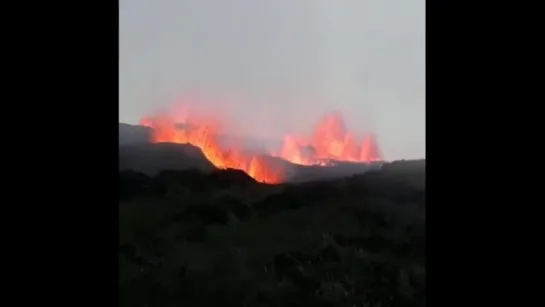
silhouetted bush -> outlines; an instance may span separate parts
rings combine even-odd
[[[223,209],[216,207],[208,205],[198,205],[194,206],[190,206],[181,213],[174,216],[172,220],[176,222],[201,221],[207,224],[218,224],[223,225],[227,224],[229,220],[228,216],[228,212]]]
[[[266,216],[272,214],[281,212],[290,209],[294,209],[298,208],[303,207],[306,201],[295,194],[285,193],[281,193],[277,194],[274,194],[267,197],[263,200],[256,203],[251,206],[259,216]]]
[[[235,197],[226,195],[216,200],[214,206],[216,206],[232,212],[236,216],[238,220],[242,221],[246,221],[254,216],[254,211],[251,207]]]
[[[249,186],[257,183],[258,182],[242,170],[230,169],[223,170],[217,170],[211,173],[208,177],[209,183],[216,187],[221,188],[228,188],[234,186]]]
[[[187,187],[195,191],[202,191],[208,189],[208,184],[207,179],[205,173],[197,169],[189,169],[185,170],[172,170],[162,171],[154,177],[154,181],[158,184],[163,186],[176,185]]]
[[[157,193],[152,178],[142,173],[134,171],[125,171],[119,172],[119,199],[124,200],[136,197],[149,196]]]

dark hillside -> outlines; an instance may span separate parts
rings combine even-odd
[[[193,168],[199,169],[204,172],[209,172],[215,169],[214,165],[206,159],[199,148],[186,144],[160,143],[156,144],[147,143],[143,144],[134,144],[121,146],[119,150],[119,166],[120,170],[131,170],[140,172],[152,176],[164,170],[183,170]]]
[[[426,298],[425,259],[425,161],[402,161],[384,165],[380,171],[327,180],[277,185],[262,185],[238,170],[215,170],[211,168],[204,172],[194,168],[160,171],[149,175],[127,170],[120,173],[120,219],[119,282],[121,306],[392,306],[425,306]]]

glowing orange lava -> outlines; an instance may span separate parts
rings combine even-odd
[[[189,144],[200,148],[206,158],[218,168],[223,169],[229,168],[242,170],[255,179],[260,182],[267,183],[279,183],[285,180],[283,170],[278,167],[274,167],[262,157],[258,155],[245,153],[244,151],[235,147],[229,148],[222,148],[219,143],[217,138],[220,125],[214,121],[192,120],[189,117],[182,123],[174,121],[172,116],[166,114],[157,116],[144,118],[140,120],[140,124],[152,128],[152,141],[157,143],[161,142],[165,142]],[[192,129],[179,129],[178,124],[183,124],[190,125]]]
[[[315,127],[313,134],[310,138],[298,137],[289,135],[284,138],[283,146],[280,152],[277,156],[296,164],[309,165],[323,165],[324,161],[329,160],[360,162],[370,162],[383,160],[381,154],[375,139],[374,135],[366,135],[360,145],[357,144],[354,135],[348,132],[344,121],[340,113],[329,114],[322,118]]]
[[[268,183],[280,183],[286,180],[286,171],[282,166],[274,164],[265,156],[246,152],[242,146],[231,145],[227,147],[219,144],[218,137],[222,131],[220,123],[215,119],[196,117],[184,108],[172,114],[167,113],[140,119],[140,125],[152,128],[152,142],[165,142],[190,144],[200,148],[206,158],[218,168],[223,169],[229,168],[242,170],[259,182]],[[334,113],[326,116],[319,122],[310,138],[289,135],[285,137],[280,151],[268,155],[281,158],[296,164],[305,165],[326,165],[328,160],[363,162],[368,162],[381,160],[381,155],[373,135],[366,135],[360,145],[357,144],[353,135],[347,132],[344,121],[339,113]]]

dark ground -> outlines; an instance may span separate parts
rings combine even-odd
[[[153,177],[132,171],[120,171],[120,217],[119,278],[120,306],[348,306],[426,306],[425,247],[425,160],[396,162],[384,165],[381,171],[326,181],[272,186],[257,183],[242,172],[232,170],[204,172],[197,170],[163,171]]]

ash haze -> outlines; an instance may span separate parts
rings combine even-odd
[[[375,132],[385,160],[425,158],[425,0],[198,0],[120,0],[120,7],[119,122],[136,124],[141,117],[182,97],[199,97],[211,107],[235,119],[237,128],[260,137],[279,137],[288,132],[307,133],[324,113],[335,110],[342,111],[349,130],[356,132]]]

